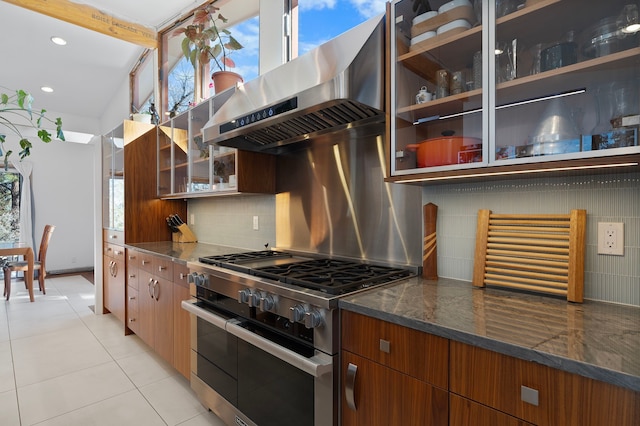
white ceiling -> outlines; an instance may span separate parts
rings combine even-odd
[[[136,45],[64,22],[5,2],[0,0],[0,85],[3,91],[23,88],[35,97],[34,108],[44,108],[52,112],[99,120],[115,94],[128,79],[129,72],[144,49]],[[175,0],[169,1],[147,0],[93,0],[82,2],[122,19],[154,28],[161,28],[167,23],[199,5],[204,0]],[[53,36],[60,36],[67,40],[67,46],[56,46],[49,39]],[[45,93],[40,90],[41,85],[54,88],[54,93]]]

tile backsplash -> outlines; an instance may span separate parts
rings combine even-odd
[[[188,214],[195,216],[195,224],[190,226],[198,238],[199,242],[223,245],[250,250],[257,250],[264,249],[264,244],[275,245],[275,195],[235,195],[226,197],[212,197],[192,199],[188,201]],[[253,229],[253,216],[258,216],[258,230]]]
[[[472,279],[477,211],[481,209],[489,209],[496,213],[553,213],[566,214],[572,209],[585,209],[587,213],[584,296],[589,299],[640,306],[640,172],[627,172],[625,173],[589,175],[569,175],[562,177],[543,177],[471,183],[458,183],[423,187],[422,194],[423,204],[431,202],[438,206],[437,232],[438,248],[438,276],[468,281]],[[624,256],[597,255],[597,222],[624,222]]]

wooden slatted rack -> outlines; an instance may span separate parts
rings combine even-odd
[[[476,247],[474,263],[473,285],[477,287],[497,286],[564,296],[571,302],[583,302],[584,265],[586,210],[571,210],[570,214],[492,214],[490,210],[479,210],[476,237]]]

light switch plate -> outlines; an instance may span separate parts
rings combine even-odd
[[[624,253],[624,223],[619,223],[599,222],[598,225],[597,237],[598,249],[598,254],[618,255],[623,257]]]

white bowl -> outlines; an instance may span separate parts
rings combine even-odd
[[[453,0],[444,4],[438,9],[438,13],[441,14],[453,9],[461,6],[465,6],[472,7],[472,5],[469,0]]]
[[[416,25],[427,20],[432,18],[438,15],[438,11],[431,11],[419,15],[415,17],[412,21],[412,25]]]
[[[448,23],[438,28],[436,32],[438,36],[439,35],[445,33],[451,30],[460,28],[465,29],[469,29],[471,28],[471,24],[467,21],[463,19],[459,19]]]
[[[428,39],[436,36],[438,34],[434,31],[428,31],[426,32],[421,34],[411,39],[411,45],[413,45],[421,42]]]

